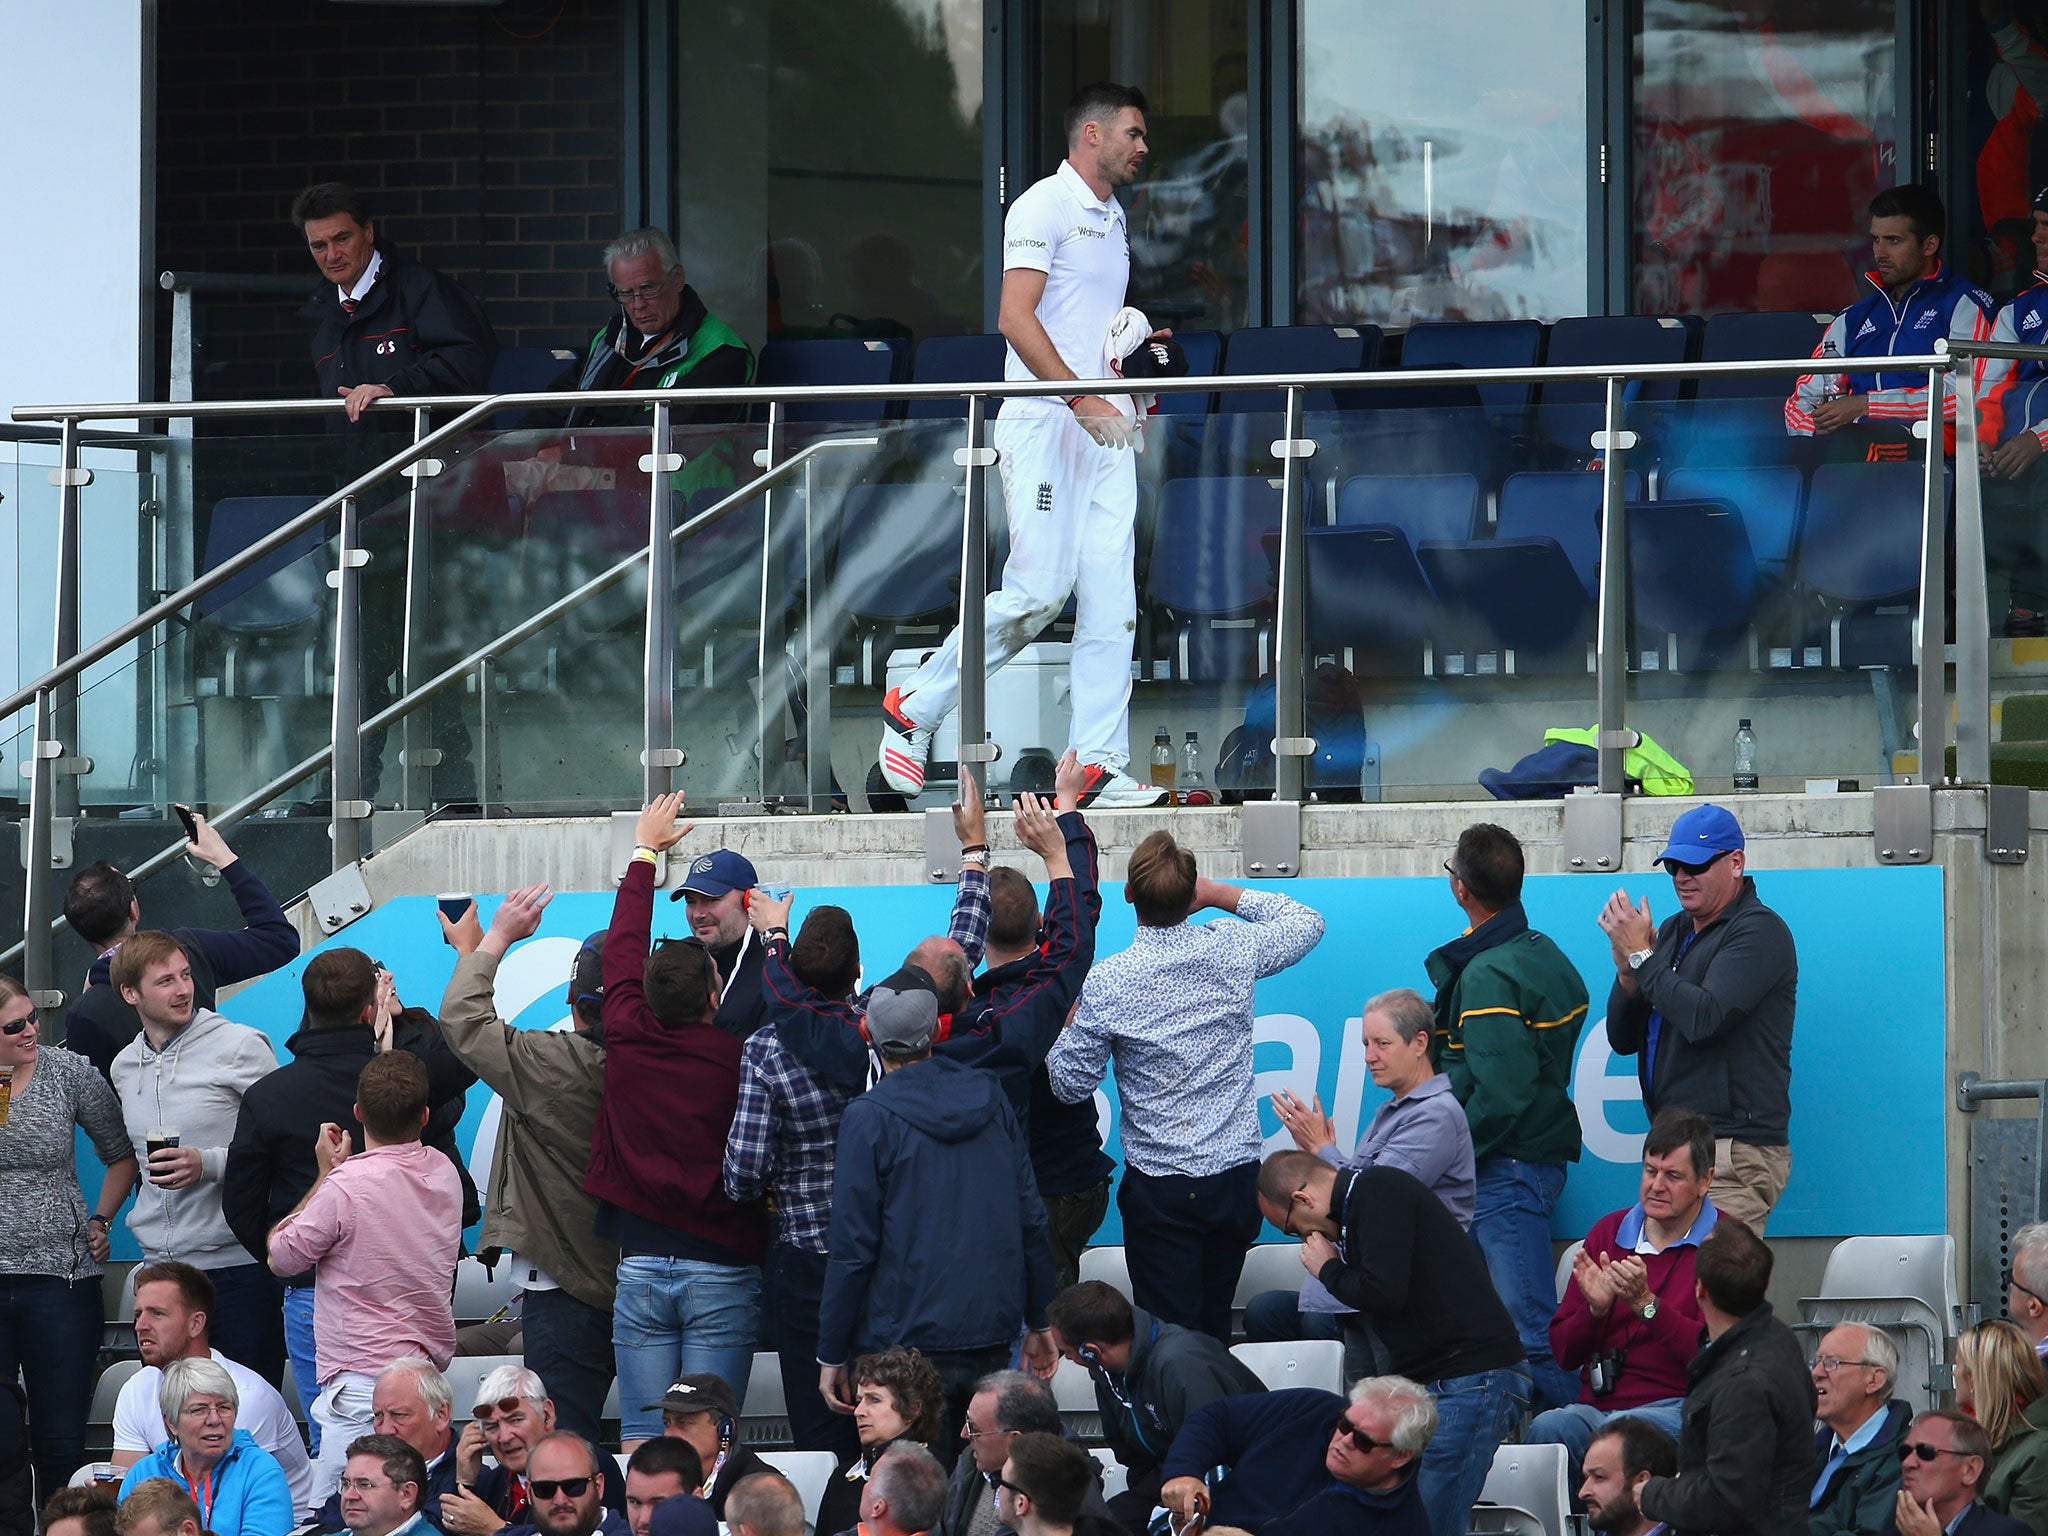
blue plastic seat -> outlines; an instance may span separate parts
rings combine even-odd
[[[1674,317],[1612,316],[1566,318],[1552,325],[1545,364],[1554,367],[1684,363],[1694,357],[1698,326]],[[1537,411],[1537,431],[1542,440],[1570,459],[1581,460],[1591,456],[1590,435],[1605,426],[1605,386],[1599,379],[1545,384]],[[1626,397],[1633,405],[1675,400],[1680,390],[1675,379],[1637,381],[1628,386]]]
[[[538,347],[501,347],[496,355],[485,392],[492,395],[512,393],[549,393],[573,390],[577,380],[579,359],[573,350]],[[535,408],[516,408],[496,413],[491,420],[497,430],[516,430],[532,419]]]
[[[1824,464],[1815,469],[1810,487],[1798,564],[1800,587],[1818,601],[1830,625],[1829,663],[1835,667],[1902,666],[1911,663],[1911,624],[1918,597],[1924,492],[1924,468],[1908,462],[1866,464]]]
[[[1190,377],[1218,374],[1223,352],[1223,337],[1215,329],[1174,333],[1187,355]],[[1165,393],[1159,396],[1157,415],[1205,417],[1211,410],[1216,396],[1203,392]]]
[[[1661,494],[1672,499],[1718,499],[1732,504],[1740,513],[1757,565],[1767,574],[1781,578],[1788,573],[1797,545],[1805,495],[1804,476],[1791,466],[1747,466],[1720,468],[1702,466],[1677,469],[1666,475]]]
[[[1495,531],[1497,540],[1547,536],[1561,547],[1589,598],[1597,592],[1603,476],[1585,471],[1527,471],[1510,476],[1501,488]],[[1631,471],[1623,477],[1625,500],[1641,496],[1641,478]]]
[[[1785,427],[1783,404],[1793,390],[1796,375],[1781,374],[1711,375],[1698,379],[1692,404],[1682,409],[1689,422],[1680,448],[1687,463],[1720,467],[1810,464],[1820,457],[1814,440],[1790,436]],[[1700,360],[1710,362],[1812,357],[1833,316],[1807,311],[1717,315],[1706,320]]]
[[[1377,325],[1350,326],[1290,326],[1241,329],[1231,334],[1225,347],[1222,373],[1227,376],[1299,373],[1308,374],[1360,371],[1378,367],[1383,337]],[[1278,390],[1229,390],[1221,393],[1217,406],[1222,413],[1283,412],[1285,400]],[[1319,408],[1328,408],[1328,400],[1309,402]]]
[[[1462,540],[1471,536],[1480,505],[1480,482],[1471,474],[1434,475],[1358,475],[1345,481],[1336,495],[1336,526],[1378,524],[1400,529],[1412,547],[1426,540]]]
[[[1759,592],[1759,567],[1738,508],[1720,499],[1670,498],[1657,501],[1632,501],[1626,506],[1635,656],[1642,670],[1711,670],[1735,659],[1756,617]],[[1753,644],[1746,665],[1755,664]]]
[[[1470,475],[1493,484],[1506,450],[1505,435],[1494,432],[1476,388],[1468,385],[1421,388],[1398,386],[1335,392],[1338,410],[1312,413],[1305,418],[1306,432],[1319,446],[1310,464],[1311,473],[1328,484],[1339,484],[1355,475]]]
[[[1345,666],[1357,673],[1387,675],[1420,671],[1419,652],[1429,637],[1438,605],[1407,538],[1401,529],[1382,524],[1308,529],[1304,543],[1307,640],[1313,655],[1339,654]]]
[[[962,384],[1001,382],[1005,373],[1007,344],[1001,335],[931,336],[918,345],[911,377],[914,383],[953,383]],[[905,409],[908,420],[961,418],[965,415],[964,401],[956,400],[912,400]]]
[[[1543,535],[1485,540],[1426,541],[1417,548],[1417,558],[1444,611],[1438,630],[1448,657],[1463,654],[1467,673],[1478,670],[1471,660],[1475,653],[1495,652],[1501,670],[1516,672],[1584,672],[1593,625],[1593,599],[1582,587],[1567,552],[1557,540]]]
[[[772,339],[761,347],[754,383],[763,388],[870,385],[886,385],[896,380],[899,352],[887,340],[854,338]],[[784,420],[793,423],[867,424],[885,420],[890,402],[879,399],[864,401],[794,403],[785,408]],[[756,407],[756,419],[766,420],[766,406]]]
[[[1164,485],[1152,536],[1145,600],[1160,612],[1172,657],[1171,674],[1183,682],[1254,678],[1264,670],[1264,616],[1273,598],[1271,564],[1263,545],[1268,534],[1278,534],[1282,491],[1266,477],[1208,477],[1169,480]]]
[[[1402,369],[1441,369],[1455,367],[1482,369],[1535,367],[1543,360],[1544,327],[1535,319],[1486,322],[1432,322],[1413,325],[1404,339],[1400,365]],[[1497,417],[1524,414],[1534,398],[1532,384],[1483,384],[1476,387],[1486,409]]]

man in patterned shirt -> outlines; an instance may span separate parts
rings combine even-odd
[[[1232,1303],[1245,1252],[1259,1232],[1256,1190],[1262,1144],[1253,1075],[1253,984],[1298,962],[1322,938],[1324,920],[1309,907],[1276,893],[1223,884],[1198,876],[1194,855],[1161,830],[1141,841],[1128,860],[1125,893],[1139,924],[1132,947],[1096,963],[1083,988],[1077,1014],[1047,1059],[1049,1082],[1058,1099],[1071,1104],[1091,1095],[1114,1059],[1126,1169],[1118,1194],[1135,1303],[1160,1319],[1229,1339]],[[1210,908],[1237,915],[1241,922],[1190,923],[1191,914]]]
[[[817,1392],[817,1322],[826,1261],[826,1237],[840,1120],[861,1083],[842,1083],[816,1073],[789,1050],[775,1021],[806,1013],[865,1007],[853,994],[860,974],[859,946],[849,916],[841,907],[822,906],[810,911],[793,945],[786,929],[793,897],[775,901],[756,890],[747,913],[762,939],[762,991],[772,1022],[749,1038],[742,1056],[739,1097],[724,1159],[723,1181],[729,1199],[749,1202],[774,1194],[774,1228],[763,1271],[763,1310],[767,1341],[779,1355],[794,1442],[800,1450],[828,1450],[847,1458],[858,1450],[852,1418],[832,1412]],[[954,807],[955,829],[965,849],[960,878],[948,941],[966,961],[969,973],[984,949],[990,916],[983,806],[979,794],[970,792]]]

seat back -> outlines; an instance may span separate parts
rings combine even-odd
[[[1573,1269],[1579,1254],[1584,1250],[1584,1240],[1580,1239],[1570,1244],[1560,1257],[1555,1272],[1555,1289],[1557,1300],[1561,1306],[1566,1297]]]
[[[1966,1324],[1957,1280],[1955,1238],[1946,1234],[1894,1236],[1859,1236],[1842,1239],[1831,1253],[1824,1272],[1821,1293],[1823,1298],[1903,1297],[1917,1300],[1933,1314],[1950,1337],[1960,1333]]]
[[[1824,464],[1815,469],[1809,490],[1799,561],[1799,580],[1827,599],[1847,604],[1868,603],[1910,595],[1918,586],[1924,483],[1923,468],[1909,462],[1866,464]]]
[[[837,1457],[830,1451],[775,1450],[761,1452],[761,1458],[792,1483],[803,1504],[806,1530],[815,1532],[823,1497],[837,1468]]]
[[[576,352],[563,348],[525,347],[501,347],[496,355],[486,389],[492,395],[515,393],[526,394],[571,391],[577,382],[579,358]],[[520,407],[498,412],[492,419],[496,430],[514,430],[526,424],[534,408]]]
[[[757,386],[779,388],[825,386],[886,385],[894,380],[897,353],[887,340],[858,338],[772,339],[761,348],[754,382]],[[881,400],[797,403],[786,406],[784,419],[793,423],[877,423],[885,418],[890,402]],[[765,415],[765,406],[756,408]]]
[[[1543,360],[1544,330],[1540,322],[1525,319],[1487,322],[1426,322],[1411,327],[1404,340],[1400,365],[1402,369],[1439,369],[1453,367],[1480,369],[1535,367]],[[1478,392],[1488,411],[1497,414],[1525,411],[1533,398],[1533,386],[1525,384],[1479,384]]]
[[[1483,1502],[1532,1512],[1540,1522],[1544,1536],[1570,1536],[1570,1521],[1568,1452],[1562,1444],[1518,1445],[1498,1446],[1480,1495]]]
[[[1702,363],[1812,357],[1816,353],[1833,315],[1805,310],[1718,314],[1705,321],[1700,352]],[[1747,375],[1709,375],[1697,380],[1695,396],[1698,400],[1783,399],[1791,393],[1793,377],[1783,374],[1751,374]]]
[[[1105,1500],[1113,1499],[1128,1489],[1128,1471],[1108,1447],[1092,1447],[1089,1452],[1098,1464],[1098,1478],[1102,1494]]]
[[[1120,1245],[1092,1247],[1083,1250],[1080,1259],[1079,1276],[1082,1281],[1094,1280],[1106,1283],[1128,1299],[1133,1297],[1125,1248]]]
[[[1741,518],[1734,505],[1721,500],[1668,498],[1661,501],[1627,503],[1631,592],[1638,623],[1670,634],[1727,634],[1747,627],[1755,613],[1759,570]]]
[[[740,1433],[746,1443],[757,1446],[788,1445],[792,1437],[779,1356],[772,1351],[757,1351],[753,1357],[748,1380],[742,1398]]]
[[[112,1424],[120,1392],[127,1382],[143,1369],[143,1361],[133,1358],[114,1360],[101,1374],[95,1384],[87,1420],[88,1424],[95,1426]]]
[[[1005,376],[1007,345],[1002,335],[935,336],[927,338],[917,346],[912,377],[914,383],[999,383]],[[964,400],[911,400],[905,410],[908,419],[948,419],[965,417]]]
[[[1232,1346],[1230,1352],[1256,1374],[1270,1391],[1312,1387],[1342,1395],[1344,1391],[1344,1345],[1340,1340],[1312,1339],[1269,1343],[1243,1343]]]
[[[1710,467],[1684,468],[1671,471],[1664,479],[1662,495],[1677,499],[1717,499],[1734,505],[1740,514],[1758,565],[1781,574],[1789,565],[1797,542],[1805,498],[1805,482],[1799,470],[1790,466],[1749,466],[1728,468]]]
[[[1304,1274],[1300,1261],[1300,1247],[1293,1243],[1258,1243],[1247,1250],[1233,1301],[1233,1307],[1241,1312],[1255,1296],[1274,1290],[1299,1291]]]
[[[1101,1438],[1101,1415],[1093,1377],[1090,1371],[1062,1357],[1058,1362],[1050,1385],[1063,1423],[1070,1432],[1084,1439]],[[1112,1251],[1121,1256],[1123,1249],[1118,1248],[1111,1250],[1084,1250],[1082,1279],[1108,1279],[1103,1274],[1089,1275],[1086,1265],[1086,1252]]]
[[[1231,334],[1225,346],[1222,373],[1237,376],[1296,373],[1307,374],[1360,371],[1378,366],[1383,334],[1376,325],[1351,326],[1285,326],[1241,329]],[[1285,399],[1279,390],[1233,390],[1221,392],[1217,408],[1226,413],[1283,411]]]
[[[1384,524],[1308,529],[1304,552],[1307,633],[1311,648],[1320,655],[1352,648],[1374,649],[1418,647],[1426,637],[1438,605],[1404,531]]]
[[[843,508],[835,588],[843,609],[858,620],[902,623],[933,616],[957,606],[964,500],[961,486],[939,483],[863,485],[848,492]]]
[[[329,537],[320,527],[303,532],[250,567],[225,580],[199,600],[199,612],[218,625],[241,635],[282,633],[313,621],[321,613],[325,591],[325,572],[317,555]],[[210,571],[311,508],[318,498],[307,496],[226,497],[215,504],[202,553],[202,573]]]
[[[1673,317],[1629,316],[1598,316],[1563,319],[1552,326],[1546,358],[1549,367],[1683,363],[1692,357],[1696,330]],[[1604,426],[1604,383],[1598,379],[1544,384],[1537,418],[1540,437],[1569,453],[1582,456],[1591,452],[1590,435]],[[1680,389],[1677,379],[1636,380],[1627,387],[1627,399],[1646,402],[1676,399]]]
[[[1438,475],[1358,475],[1347,480],[1338,491],[1335,522],[1338,526],[1380,524],[1397,528],[1407,535],[1412,546],[1427,540],[1459,540],[1471,537],[1480,504],[1480,481],[1471,474],[1442,474]]]
[[[1223,336],[1215,330],[1175,332],[1175,339],[1181,344],[1189,363],[1189,377],[1218,374],[1223,352]],[[1157,414],[1173,416],[1204,416],[1211,410],[1216,396],[1210,392],[1193,392],[1159,394]]]
[[[1549,537],[1561,545],[1589,596],[1597,590],[1603,476],[1582,471],[1527,471],[1510,476],[1502,487],[1497,510],[1496,538]],[[1624,476],[1624,498],[1634,499],[1641,495],[1641,478],[1632,472]]]
[[[1269,600],[1273,591],[1262,540],[1280,524],[1281,489],[1266,477],[1193,477],[1168,481],[1163,488],[1150,555],[1148,594],[1152,600],[1184,616],[1232,616],[1244,614]]]
[[[1590,596],[1580,590],[1576,572],[1557,540],[1539,536],[1458,541],[1425,541],[1415,549],[1416,558],[1442,609],[1438,624],[1448,651],[1514,651],[1516,671],[1574,671],[1584,669],[1584,645],[1592,617]]]

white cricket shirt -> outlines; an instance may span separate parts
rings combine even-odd
[[[1078,378],[1098,376],[1108,327],[1125,302],[1130,267],[1130,251],[1124,210],[1114,197],[1099,201],[1072,164],[1063,160],[1054,174],[1035,183],[1015,200],[1005,220],[1003,268],[1044,271],[1048,280],[1035,312],[1061,358]],[[1046,414],[1067,409],[1057,397],[1036,400],[1005,400],[1001,412],[1012,415]],[[1006,380],[1027,381],[1036,377],[1012,347],[1006,350]]]

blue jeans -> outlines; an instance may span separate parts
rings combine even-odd
[[[1281,1342],[1308,1339],[1337,1339],[1341,1337],[1340,1314],[1301,1311],[1297,1291],[1277,1290],[1260,1293],[1249,1300],[1242,1315],[1246,1342]]]
[[[317,1458],[321,1439],[320,1428],[311,1411],[320,1390],[316,1361],[314,1302],[314,1288],[311,1284],[298,1287],[286,1287],[283,1308],[284,1329],[291,1373],[308,1430],[311,1451]]]
[[[1529,1405],[1530,1379],[1525,1367],[1518,1366],[1423,1383],[1436,1397],[1439,1420],[1437,1431],[1424,1451],[1418,1471],[1418,1487],[1428,1514],[1432,1536],[1466,1536],[1470,1512],[1481,1492],[1497,1447],[1516,1432]]]
[[[249,1264],[206,1271],[216,1288],[217,1302],[210,1328],[212,1346],[228,1358],[248,1367],[273,1385],[281,1387],[287,1356],[281,1311],[285,1287],[265,1264]]]
[[[1572,1466],[1572,1488],[1575,1495],[1584,1453],[1598,1429],[1613,1418],[1639,1419],[1659,1429],[1676,1441],[1681,1429],[1683,1398],[1672,1397],[1625,1409],[1606,1410],[1595,1405],[1578,1403],[1538,1414],[1521,1437],[1526,1444],[1559,1444],[1566,1447]]]
[[[1556,1309],[1555,1266],[1550,1243],[1550,1216],[1566,1179],[1562,1164],[1534,1164],[1499,1156],[1487,1156],[1476,1164],[1475,1216],[1471,1232],[1484,1257],[1491,1279],[1521,1339],[1534,1384],[1534,1406],[1540,1410],[1572,1404],[1578,1396],[1579,1382],[1557,1366],[1550,1353],[1549,1325]]]
[[[663,1427],[660,1409],[646,1410],[645,1404],[658,1404],[669,1387],[680,1375],[707,1372],[721,1376],[737,1396],[746,1390],[758,1333],[761,1272],[757,1266],[735,1266],[652,1255],[629,1255],[621,1258],[613,1318],[613,1340],[622,1405],[622,1440],[631,1441],[659,1437]]]
[[[28,1403],[28,1436],[39,1504],[64,1486],[84,1460],[85,1436],[94,1383],[94,1365],[102,1334],[103,1307],[100,1277],[96,1274],[73,1281],[53,1275],[0,1274],[0,1380],[13,1382],[18,1371],[25,1380]]]
[[[524,1290],[521,1317],[524,1364],[542,1378],[556,1407],[558,1425],[596,1443],[601,1437],[602,1408],[614,1374],[612,1354],[613,1314],[591,1306],[560,1289]],[[744,1383],[739,1383],[735,1392],[744,1392]]]

